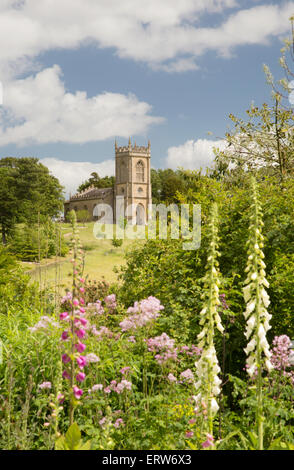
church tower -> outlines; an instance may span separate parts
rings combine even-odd
[[[151,157],[150,146],[150,140],[147,147],[134,145],[131,144],[131,139],[129,138],[128,146],[118,147],[115,141],[115,184],[114,195],[116,201],[116,196],[120,196],[124,198],[124,211],[126,207],[132,205],[132,210],[126,218],[134,224],[143,225],[148,222],[148,205],[152,203],[151,190],[151,184],[150,161]]]

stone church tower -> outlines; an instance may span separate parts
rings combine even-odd
[[[148,204],[152,205],[151,188],[150,159],[151,159],[150,144],[148,140],[148,147],[138,146],[135,143],[133,147],[130,139],[127,147],[118,147],[115,141],[115,169],[116,181],[114,191],[115,201],[117,196],[124,197],[124,210],[128,206],[133,206],[127,215],[127,219],[139,225],[144,225],[148,220]]]
[[[117,195],[119,198],[118,203],[122,205],[125,217],[134,224],[143,225],[148,222],[148,204],[152,205],[151,188],[150,159],[151,159],[150,144],[150,140],[147,147],[134,145],[131,144],[131,139],[129,139],[128,146],[118,147],[115,141],[115,186],[112,188],[100,188],[90,187],[81,193],[77,193],[64,203],[64,208],[65,216],[71,209],[77,212],[81,210],[88,210],[91,220],[97,220],[96,210],[99,204],[107,204],[113,209],[114,222],[116,222],[116,213]],[[126,214],[127,206],[132,209]]]

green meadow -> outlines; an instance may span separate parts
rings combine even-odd
[[[85,253],[84,274],[89,279],[101,280],[103,279],[109,282],[115,282],[117,279],[117,274],[113,269],[126,263],[125,261],[128,249],[135,244],[142,243],[140,240],[124,240],[122,246],[118,247],[113,247],[112,240],[106,239],[96,239],[93,232],[94,226],[94,222],[79,225],[78,229],[81,242]],[[43,259],[41,263],[27,262],[23,262],[22,264],[26,271],[31,276],[32,280],[40,282],[43,287],[58,284],[65,287],[69,286],[71,281],[70,276],[72,273],[71,257],[69,253],[66,257],[56,257],[48,259]],[[70,224],[64,223],[62,226],[62,232],[66,240],[70,241],[71,233],[71,229]]]

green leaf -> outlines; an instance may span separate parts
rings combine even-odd
[[[65,436],[65,440],[67,447],[71,450],[75,450],[78,448],[81,438],[81,433],[77,424],[78,423],[73,423],[69,428]]]
[[[65,438],[66,437],[62,436],[56,440],[55,445],[55,450],[68,450],[66,445]]]
[[[91,441],[89,440],[87,441],[83,444],[79,446],[78,450],[90,450],[91,448]]]

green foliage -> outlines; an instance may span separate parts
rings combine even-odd
[[[112,244],[114,247],[118,247],[122,246],[123,243],[123,239],[119,239],[115,237],[114,236],[112,240]]]
[[[88,210],[78,210],[76,213],[77,221],[80,222],[84,223],[89,222],[92,218]]]
[[[91,444],[90,439],[84,443],[81,438],[81,433],[77,424],[78,423],[73,423],[69,428],[65,435],[58,438],[55,443],[55,450],[91,450]]]
[[[93,186],[93,187],[98,188],[104,188],[113,187],[115,183],[115,178],[114,176],[108,177],[110,176],[101,177],[100,178],[97,172],[92,172],[90,178],[80,185],[77,192],[81,192]]]
[[[241,186],[216,180],[208,176],[202,176],[195,172],[186,171],[186,175],[190,188],[185,194],[178,194],[181,203],[201,204],[201,248],[195,251],[185,251],[182,247],[182,240],[149,240],[143,245],[129,251],[126,264],[121,270],[120,277],[122,284],[119,294],[124,304],[128,307],[137,299],[153,295],[159,298],[165,307],[160,323],[170,334],[175,334],[183,340],[189,337],[191,341],[199,332],[198,324],[201,307],[200,295],[202,287],[201,279],[204,275],[205,262],[208,243],[207,224],[209,208],[212,202],[217,202],[219,208],[220,268],[223,278],[219,293],[225,293],[231,316],[227,318],[227,332],[229,339],[226,344],[225,357],[225,368],[227,372],[236,373],[244,361],[244,355],[239,346],[245,347],[243,311],[245,307],[241,294],[246,262],[246,241],[249,235],[249,211],[251,192],[247,178]],[[293,335],[293,323],[291,319],[294,300],[293,278],[294,222],[294,182],[290,178],[281,185],[273,178],[267,178],[259,182],[259,189],[264,218],[265,260],[270,288],[268,292],[272,301],[268,310],[273,316],[269,333],[269,340],[275,335],[284,334]],[[217,353],[222,355],[223,346],[222,341],[217,339]]]
[[[50,258],[53,256],[65,256],[68,251],[68,246],[65,241],[58,225],[49,220],[40,224],[20,224],[15,229],[12,236],[8,239],[9,243],[8,251],[19,259],[23,261],[38,261],[44,258]]]
[[[6,239],[16,222],[25,222],[36,223],[40,216],[52,217],[57,215],[62,210],[63,200],[62,187],[57,179],[49,173],[48,168],[43,165],[35,158],[17,158],[10,157],[0,159],[0,177],[1,181],[0,196],[0,222],[2,233],[2,241],[6,244]]]

